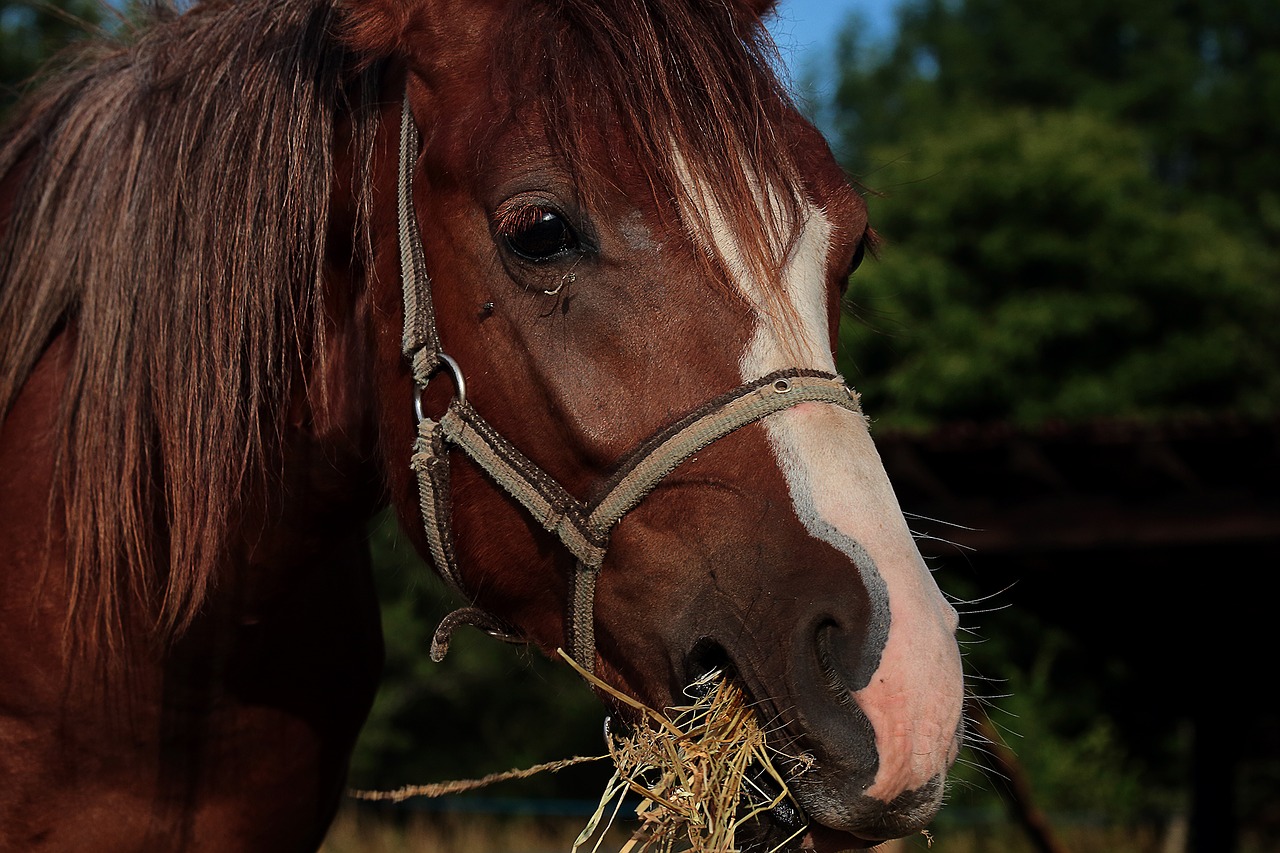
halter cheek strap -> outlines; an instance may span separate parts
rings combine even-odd
[[[543,528],[555,534],[576,559],[566,625],[568,645],[574,661],[589,671],[595,670],[594,608],[595,584],[606,554],[612,530],[667,474],[700,450],[741,427],[805,402],[829,403],[860,414],[857,395],[834,374],[797,368],[776,372],[743,385],[708,402],[648,439],[627,456],[591,502],[578,500],[499,433],[468,403],[461,370],[454,360],[442,352],[435,323],[421,237],[412,207],[412,165],[418,154],[418,138],[406,98],[402,108],[398,198],[401,268],[405,307],[404,353],[411,363],[419,393],[442,364],[452,373],[457,393],[439,421],[423,417],[418,406],[418,432],[410,465],[417,475],[422,515],[433,562],[438,572],[465,596],[465,590],[452,542],[449,479],[449,450],[461,450],[528,511]],[[519,632],[478,608],[464,608],[445,618],[432,644],[432,658],[443,658],[452,630],[460,624],[473,624],[501,638],[520,642]]]

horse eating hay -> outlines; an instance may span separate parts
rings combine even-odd
[[[852,394],[834,374],[832,347],[841,293],[869,238],[864,207],[818,134],[794,109],[766,63],[765,0],[210,0],[183,14],[165,12],[122,42],[90,46],[22,101],[0,140],[0,814],[0,850],[294,850],[318,846],[341,795],[348,756],[376,688],[382,645],[363,534],[366,518],[390,501],[424,554],[475,603],[449,620],[514,633],[549,653],[561,644],[614,690],[661,709],[706,671],[727,671],[789,756],[812,756],[812,768],[782,767],[809,829],[793,843],[828,851],[916,832],[936,813],[962,731],[956,619],[920,560]],[[793,834],[789,817],[773,815],[778,839]]]

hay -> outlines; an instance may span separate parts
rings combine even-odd
[[[685,690],[691,703],[658,712],[602,682],[560,651],[560,656],[594,687],[639,713],[640,718],[625,738],[607,731],[608,755],[573,758],[468,780],[409,786],[391,791],[351,790],[347,793],[357,799],[399,802],[414,797],[437,797],[481,788],[502,781],[525,778],[543,772],[555,772],[578,764],[612,758],[615,768],[596,809],[571,849],[577,853],[593,841],[590,853],[599,853],[629,791],[642,797],[635,811],[641,825],[617,853],[738,853],[737,832],[748,822],[785,803],[798,814],[802,814],[772,760],[779,754],[766,743],[766,735],[740,689],[718,672],[708,673]],[[787,761],[805,770],[812,759],[790,756]],[[807,827],[802,827],[774,848],[775,852],[795,840]]]
[[[576,853],[598,835],[601,840],[616,818],[629,791],[642,797],[636,812],[642,825],[619,853],[668,853],[680,849],[698,853],[733,853],[739,849],[736,836],[742,825],[788,801],[797,810],[782,774],[772,764],[777,753],[766,744],[766,735],[740,689],[718,672],[709,673],[686,690],[691,703],[658,713],[597,679],[561,652],[561,656],[595,687],[640,713],[643,718],[626,738],[608,733],[608,747],[616,768],[596,811],[572,848]],[[768,792],[751,777],[771,779],[773,792]],[[780,844],[778,850],[806,831],[803,827]],[[593,853],[600,853],[600,839],[590,848]]]
[[[545,763],[522,769],[516,769],[490,774],[478,779],[449,781],[422,785],[408,785],[392,790],[371,790],[349,789],[347,793],[352,798],[367,801],[386,801],[397,803],[416,797],[436,798],[480,789],[501,782],[525,779],[546,772],[554,773],[580,764],[600,761],[610,756],[582,756]]]

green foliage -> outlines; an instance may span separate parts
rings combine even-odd
[[[55,55],[69,44],[93,32],[105,17],[103,4],[97,0],[0,0],[0,118],[16,98],[24,85]]]
[[[1082,110],[1041,113],[1013,109],[980,113],[960,109],[911,142],[911,155],[885,144],[870,153],[892,163],[876,175],[885,195],[871,200],[872,220],[888,240],[880,262],[866,264],[852,280],[849,301],[859,322],[845,322],[841,331],[842,369],[864,395],[868,411],[884,424],[913,427],[960,419],[1009,420],[1024,424],[1120,415],[1145,417],[1228,410],[1257,414],[1280,410],[1280,339],[1274,319],[1280,316],[1277,257],[1259,243],[1224,227],[1206,211],[1179,206],[1147,169],[1142,135]]]
[[[560,662],[548,661],[538,652],[503,644],[467,627],[459,630],[444,662],[434,664],[427,655],[433,630],[443,616],[460,603],[408,545],[387,512],[373,528],[371,541],[387,648],[386,670],[372,712],[358,744],[350,776],[354,787],[382,789],[467,778],[577,755],[603,754],[603,707],[582,679]],[[593,764],[480,792],[484,796],[534,795],[585,798],[598,797],[608,776],[608,767]]]
[[[851,284],[850,301],[856,319],[842,328],[842,369],[864,394],[869,412],[884,424],[922,428],[952,420],[1010,420],[1022,424],[1112,416],[1160,417],[1193,412],[1264,414],[1280,411],[1280,287],[1280,165],[1263,139],[1280,140],[1277,112],[1256,108],[1265,93],[1280,95],[1280,16],[1271,2],[1194,0],[1172,5],[1154,0],[1092,0],[1063,6],[1024,0],[915,0],[902,8],[900,33],[888,44],[867,43],[852,27],[840,39],[841,80],[829,118],[851,171],[873,188],[872,223],[887,240],[881,264],[867,264]]]
[[[1163,182],[1233,220],[1233,226],[1260,227],[1275,235],[1280,224],[1280,161],[1271,154],[1280,135],[1280,111],[1263,106],[1280,103],[1280,12],[1273,0],[1083,0],[1065,5],[1027,0],[908,0],[901,14],[901,30],[890,45],[867,44],[853,29],[844,34],[839,51],[843,72],[836,104],[841,138],[856,173],[865,174],[876,164],[869,151],[878,142],[909,139],[936,126],[939,118],[958,109],[997,110],[1014,107],[1048,110],[1085,109],[1118,124],[1140,129],[1153,171]]]

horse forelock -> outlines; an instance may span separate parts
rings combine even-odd
[[[75,336],[60,422],[58,465],[75,624],[116,642],[126,619],[148,618],[165,636],[181,632],[200,610],[228,547],[229,531],[246,493],[263,484],[292,395],[324,347],[321,300],[333,165],[334,116],[343,111],[356,123],[373,121],[356,104],[377,69],[348,76],[349,57],[334,37],[332,0],[250,0],[199,8],[183,16],[164,14],[115,45],[100,46],[34,92],[0,140],[0,180],[14,193],[0,248],[0,425],[49,341],[64,330]],[[370,131],[357,126],[352,137],[363,147]]]
[[[586,201],[608,181],[595,165],[600,152],[622,144],[652,190],[656,209],[674,216],[700,250],[699,257],[718,281],[729,284],[744,263],[760,281],[781,288],[781,271],[803,225],[804,206],[799,170],[790,150],[786,127],[798,117],[793,104],[771,67],[777,51],[756,13],[741,4],[691,2],[687,0],[551,0],[511,4],[502,51],[507,88],[538,104],[550,139],[577,177]],[[734,230],[742,256],[724,257],[714,232],[726,226]],[[704,192],[714,195],[711,213]]]

